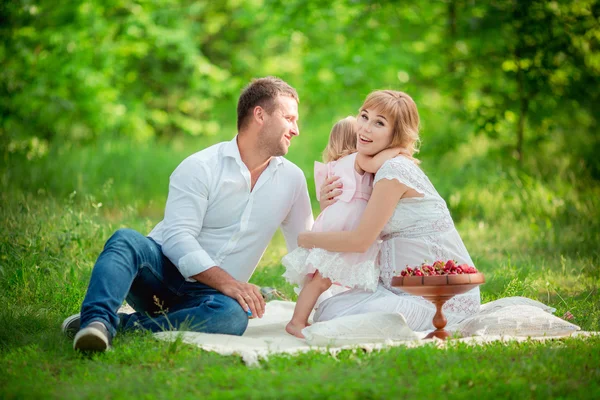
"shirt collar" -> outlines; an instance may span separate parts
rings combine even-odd
[[[241,166],[243,163],[239,150],[237,142],[237,134],[231,141],[226,144],[224,149],[223,156],[228,157],[234,158]],[[269,165],[270,166],[272,165],[276,167],[283,163],[283,157],[273,157]]]

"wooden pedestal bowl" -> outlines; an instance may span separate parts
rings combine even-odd
[[[436,312],[433,318],[433,324],[437,329],[426,336],[426,340],[435,337],[445,340],[450,336],[450,333],[444,329],[447,323],[447,319],[443,314],[442,309],[443,305],[455,295],[462,294],[484,283],[485,279],[483,273],[427,276],[397,276],[392,278],[392,286],[413,295],[421,296],[430,301],[436,306]]]

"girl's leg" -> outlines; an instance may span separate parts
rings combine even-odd
[[[312,278],[308,281],[299,294],[295,309],[291,321],[287,324],[286,329],[287,332],[299,338],[304,338],[301,332],[308,324],[308,318],[316,303],[318,297],[330,287],[332,283],[330,279],[322,277],[322,276],[317,270]]]

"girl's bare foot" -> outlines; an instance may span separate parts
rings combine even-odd
[[[292,321],[290,321],[286,326],[286,332],[290,334],[299,338],[303,339],[305,338],[301,331],[303,331],[301,330],[307,326],[308,325],[304,324],[296,323]]]

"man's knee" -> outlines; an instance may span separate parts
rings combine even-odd
[[[125,267],[132,268],[137,271],[143,266],[142,260],[148,260],[149,250],[156,252],[148,239],[140,233],[132,229],[123,228],[117,230],[107,241],[101,254],[98,259],[106,260],[108,256],[110,261],[104,266],[107,267],[121,269]]]
[[[132,229],[128,228],[121,228],[114,232],[112,236],[108,240],[106,243],[106,246],[119,246],[125,248],[134,249],[146,239],[142,234]]]
[[[237,301],[229,297],[223,296],[223,311],[226,318],[222,323],[223,333],[232,335],[241,336],[246,331],[248,324],[248,316]]]
[[[116,231],[113,234],[109,239],[109,241],[124,241],[139,240],[139,238],[144,236],[142,234],[133,229],[127,228],[121,228]]]

